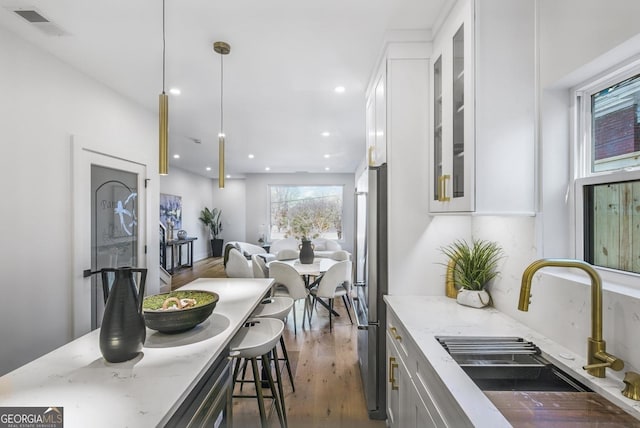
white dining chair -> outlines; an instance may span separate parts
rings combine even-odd
[[[310,294],[316,299],[324,298],[329,300],[329,317],[330,331],[332,331],[332,315],[334,299],[337,297],[342,297],[347,313],[352,324],[353,322],[349,309],[349,305],[347,301],[350,297],[349,293],[351,281],[351,262],[347,260],[337,263],[328,269],[319,280],[318,285],[310,290]],[[315,305],[310,305],[309,324],[311,324],[311,318]]]
[[[338,261],[350,260],[350,253],[344,250],[337,250],[332,253],[330,258],[331,258]]]
[[[309,308],[309,299],[308,301],[309,292],[301,275],[291,266],[285,263],[275,261],[270,263],[269,268],[269,276],[274,279],[274,283],[275,290],[274,295],[286,295],[292,298],[296,303],[300,300],[304,300],[304,307],[302,323],[304,329],[305,317]],[[294,334],[297,334],[297,317],[294,303],[293,317],[294,315]]]
[[[236,248],[231,248],[229,251],[227,263],[225,267],[225,272],[228,278],[252,278],[254,277],[252,268],[248,260]]]
[[[257,254],[251,255],[251,261],[253,273],[253,278],[269,278],[269,270],[262,256]]]
[[[291,249],[281,249],[276,255],[276,259],[279,260],[294,260],[298,258],[299,256],[299,251]]]

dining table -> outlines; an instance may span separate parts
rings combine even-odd
[[[306,289],[310,289],[317,285],[325,272],[329,270],[332,266],[338,263],[339,261],[329,258],[323,258],[315,257],[312,263],[302,263],[299,259],[283,260],[276,260],[266,263],[267,267],[273,263],[278,262],[287,264],[291,266],[303,277]],[[333,309],[324,301],[314,296],[314,299],[336,316],[341,316]],[[312,281],[310,278],[316,278]]]

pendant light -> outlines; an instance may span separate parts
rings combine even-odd
[[[223,122],[223,83],[224,79],[223,70],[223,57],[230,53],[230,46],[227,42],[218,41],[213,44],[214,51],[220,55],[221,74],[220,87],[220,113],[221,117],[220,122],[220,132],[218,136],[219,150],[219,188],[224,188],[225,182],[225,172],[224,168],[225,160],[225,138]]]
[[[159,175],[168,175],[168,97],[165,92],[165,0],[163,0],[162,5],[162,92],[159,96]]]

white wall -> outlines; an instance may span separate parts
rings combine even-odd
[[[354,174],[318,174],[294,173],[292,174],[247,174],[246,183],[246,230],[245,241],[256,244],[259,237],[259,228],[262,223],[268,228],[269,222],[269,185],[344,185],[343,208],[343,238],[340,242],[343,249],[352,252],[354,237],[354,184],[355,178]]]
[[[62,345],[72,338],[72,279],[76,272],[71,272],[73,227],[71,220],[73,203],[72,196],[71,134],[102,142],[118,151],[133,152],[148,165],[150,176],[147,201],[148,222],[158,224],[158,210],[149,208],[158,206],[157,154],[157,119],[153,112],[146,111],[93,80],[5,30],[0,28],[0,51],[3,57],[0,72],[0,111],[3,154],[0,158],[0,181],[3,187],[3,209],[0,215],[4,245],[0,247],[3,276],[0,287],[5,302],[0,313],[0,375],[5,373]],[[156,266],[149,266],[148,283],[149,290],[158,290],[158,272]],[[149,243],[158,243],[157,228],[151,228],[147,238]],[[158,245],[149,245],[149,259],[158,260]]]
[[[217,181],[185,171],[175,167],[170,167],[168,175],[160,177],[160,193],[175,195],[182,197],[182,229],[186,231],[189,237],[196,237],[193,248],[193,260],[196,261],[209,257],[211,252],[210,245],[210,239],[208,229],[199,221],[200,213],[204,207],[212,208],[216,206],[213,200],[214,185],[217,189]]]
[[[249,196],[246,191],[246,184],[244,179],[225,179],[225,189],[218,188],[218,181],[214,180],[215,183],[213,197],[215,206],[223,210],[221,217],[223,225],[223,230],[221,237],[226,241],[238,241],[249,242],[256,243],[258,238],[251,239],[251,237],[247,238],[246,227],[247,229],[247,212],[250,205]]]

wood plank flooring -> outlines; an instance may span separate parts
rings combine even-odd
[[[298,302],[297,309],[298,333],[294,336],[293,319],[291,314],[285,326],[284,337],[294,373],[295,394],[292,390],[286,370],[283,369],[283,385],[287,410],[288,426],[292,428],[325,428],[381,428],[386,426],[384,421],[370,420],[367,415],[356,351],[356,326],[351,324],[341,300],[336,298],[335,307],[342,316],[334,318],[333,332],[329,332],[328,312],[317,304],[317,311],[313,314],[311,327],[301,328],[303,309],[303,301]],[[193,268],[183,269],[172,277],[172,288],[176,288],[199,277],[225,276],[220,259],[206,259],[195,263]],[[236,398],[233,402],[233,427],[240,428],[260,427],[260,422],[257,401],[252,398]],[[279,427],[275,409],[268,398],[265,402],[268,408],[269,427]],[[250,384],[244,384],[243,394],[252,395],[255,391]]]

